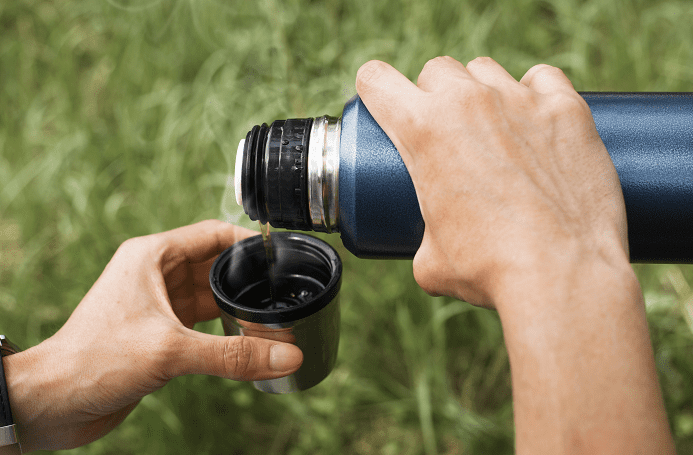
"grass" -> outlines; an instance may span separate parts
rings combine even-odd
[[[653,91],[693,91],[693,5],[684,0],[545,0],[345,1],[273,0],[228,2],[220,0],[104,0],[92,2],[15,0],[0,5],[0,330],[25,347],[38,344],[58,329],[91,286],[119,244],[128,237],[165,230],[207,218],[229,218],[239,214],[229,199],[227,183],[238,141],[253,125],[275,119],[340,113],[344,103],[354,92],[354,76],[361,63],[376,58],[390,62],[413,81],[428,58],[448,53],[464,63],[479,55],[491,55],[519,79],[530,66],[542,62],[562,67],[578,90]],[[101,440],[71,452],[77,454],[342,454],[412,454],[511,453],[514,444],[508,360],[497,315],[447,298],[429,298],[413,281],[410,261],[364,261],[349,256],[336,237],[324,236],[341,251],[345,264],[342,298],[343,318],[339,362],[333,374],[319,386],[300,395],[268,396],[244,384],[213,377],[183,376],[149,397],[114,431]],[[693,268],[686,265],[634,265],[644,289],[656,357],[670,421],[679,453],[693,453],[693,325],[691,321]],[[199,330],[222,334],[219,320],[197,326]]]

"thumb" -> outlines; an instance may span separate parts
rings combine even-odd
[[[199,374],[212,375],[242,381],[250,381],[272,379],[286,376],[296,371],[301,365],[303,361],[303,354],[297,346],[290,344],[262,338],[246,336],[217,336],[194,332],[182,345],[186,347],[180,351],[172,377],[190,374]]]

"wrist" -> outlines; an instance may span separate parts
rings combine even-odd
[[[657,378],[640,285],[626,258],[568,245],[553,256],[545,256],[526,263],[528,268],[506,276],[496,289],[495,302],[501,319],[511,367],[517,452],[522,453],[547,453],[562,453],[573,450],[580,453],[673,453],[673,446]]]
[[[36,424],[39,420],[41,413],[41,404],[49,402],[45,397],[50,391],[50,386],[40,384],[41,374],[37,367],[35,347],[4,358],[5,372],[9,398],[17,433],[24,453],[40,448],[40,436],[36,429]]]
[[[563,242],[560,246],[552,245],[550,250],[537,249],[523,254],[517,254],[515,259],[495,281],[492,289],[491,298],[495,307],[501,315],[508,312],[521,311],[523,306],[530,305],[535,310],[544,305],[554,307],[563,302],[575,301],[579,297],[591,294],[603,294],[605,289],[620,294],[627,293],[635,298],[640,297],[641,290],[636,276],[620,243],[600,248],[591,248],[575,240]],[[600,299],[592,301],[596,304]]]

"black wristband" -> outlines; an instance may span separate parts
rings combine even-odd
[[[7,385],[4,372],[4,366],[2,361],[0,359],[0,427],[8,426],[14,424],[12,415],[10,407],[8,391]]]
[[[12,455],[21,454],[22,452],[17,435],[10,406],[9,396],[4,367],[4,357],[15,353],[19,351],[18,347],[9,341],[4,335],[0,335],[0,454],[5,455]]]

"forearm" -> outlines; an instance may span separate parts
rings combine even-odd
[[[581,260],[552,263],[548,259],[534,271],[517,275],[505,283],[498,295],[496,303],[502,322],[511,365],[517,449],[518,454],[578,454],[623,453],[656,454],[675,453],[656,373],[641,290],[628,261],[607,263],[600,257],[585,257]]]

